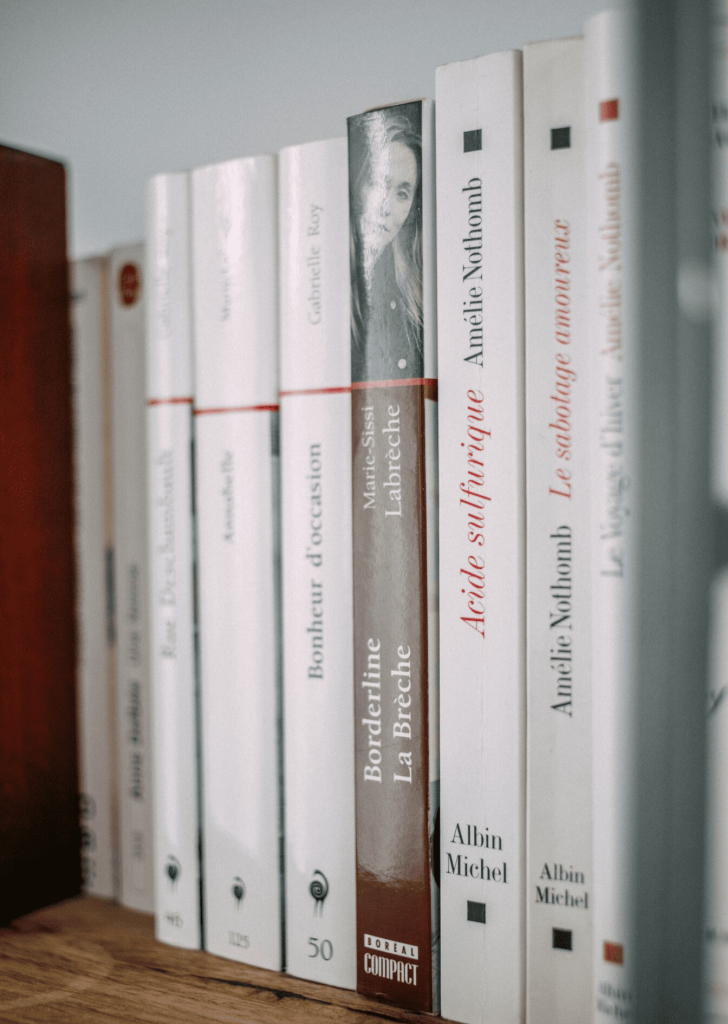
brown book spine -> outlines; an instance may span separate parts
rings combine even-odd
[[[435,441],[427,406],[436,396],[436,381],[424,379],[422,276],[422,102],[374,110],[349,120],[351,250],[352,256],[352,379],[354,642],[357,890],[357,989],[364,994],[381,997],[413,1009],[433,1012],[437,1007],[437,965],[433,960],[433,937],[438,931],[431,843],[437,788],[432,781],[430,739],[430,666],[428,630],[428,486],[427,445]]]
[[[73,523],[70,314],[65,211],[65,171],[61,163],[0,146],[0,468],[0,629],[3,639],[0,700],[0,922],[80,892],[80,860],[75,683],[76,679],[75,574]]]

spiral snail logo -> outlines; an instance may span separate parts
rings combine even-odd
[[[169,880],[173,892],[181,874],[181,865],[177,858],[171,855],[170,854],[165,865],[165,872]]]
[[[314,916],[323,916],[323,904],[328,894],[329,888],[328,882],[325,875],[319,869],[314,871],[314,878],[310,884],[309,889],[310,893],[314,900]],[[320,878],[315,877],[320,875]]]
[[[246,891],[244,883],[240,877],[236,876],[233,881],[231,889],[232,894],[237,902],[237,909],[239,910]]]

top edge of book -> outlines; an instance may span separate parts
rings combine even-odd
[[[609,20],[615,17],[619,19],[628,17],[628,11],[617,8],[607,8],[595,14],[588,18],[585,24],[586,27],[597,23],[604,20]]]
[[[572,35],[550,39],[537,40],[526,43],[523,47],[524,52],[533,48],[559,44],[564,44],[585,39],[583,33],[579,33]]]
[[[346,135],[343,134],[338,136],[322,139],[293,144],[281,148],[278,155],[280,160],[286,155],[300,152],[315,151],[319,149],[328,147],[338,143],[340,145],[346,143]]]
[[[225,160],[204,164],[194,168],[190,173],[195,176],[201,173],[218,171],[237,166],[254,166],[271,162],[275,163],[278,157],[277,153],[261,153],[252,155],[232,158]]]
[[[161,172],[152,175],[147,181],[147,188],[159,187],[172,182],[175,179],[183,179],[189,177],[190,171],[189,169],[179,171]]]
[[[56,165],[56,170],[61,169],[65,175],[68,170],[68,159],[31,149],[26,149],[0,142],[0,152],[5,166],[12,162],[29,164],[34,163],[46,165],[51,164]]]
[[[112,254],[117,249],[113,249],[102,253],[96,253],[70,258],[69,262],[73,266],[89,266],[95,264],[102,265],[107,263]]]
[[[94,257],[88,257],[72,262],[85,262],[89,259],[105,259],[109,261],[117,261],[129,257],[141,259],[144,257],[145,245],[141,239],[137,241],[123,244],[110,249],[106,254],[101,254]]]
[[[513,48],[482,55],[458,61],[448,62],[437,66],[435,72],[437,77],[443,73],[461,67],[473,66],[482,63],[494,61],[501,59],[517,57],[521,53],[521,49]]]

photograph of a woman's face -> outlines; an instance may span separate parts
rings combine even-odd
[[[352,379],[356,381],[416,378],[422,376],[422,220],[421,197],[421,108],[415,103],[368,112],[349,121],[352,303]]]
[[[377,166],[372,165],[372,178],[366,182],[362,190],[362,209],[360,229],[364,245],[365,261],[372,264],[380,256],[386,245],[392,242],[409,215],[418,179],[418,167],[415,153],[402,141],[394,140],[378,154]]]

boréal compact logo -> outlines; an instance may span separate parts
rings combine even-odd
[[[417,964],[409,963],[394,957],[418,960],[419,946],[365,934],[364,939],[364,946],[367,951],[364,955],[364,969],[366,973],[411,985],[417,986]]]

